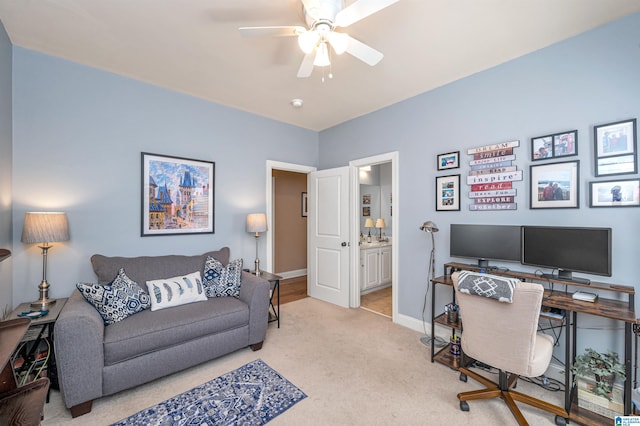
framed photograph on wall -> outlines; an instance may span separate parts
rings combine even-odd
[[[573,130],[560,133],[537,137],[531,139],[532,149],[532,161],[542,160],[566,156],[578,155],[577,136],[577,130]]]
[[[436,177],[436,211],[460,211],[460,174],[457,175],[452,175],[448,176]]]
[[[625,180],[596,181],[590,182],[590,207],[640,207],[640,179],[627,179]]]
[[[579,208],[579,160],[530,166],[530,175],[531,179],[530,186],[530,208],[535,209],[558,208]]]
[[[459,158],[461,153],[458,151],[437,155],[437,170],[443,170],[459,168],[460,166]]]
[[[637,164],[636,141],[637,137],[636,124],[636,119],[628,120],[594,126],[595,156],[595,176],[604,176],[626,174],[633,174],[637,173]]]
[[[302,192],[301,195],[301,216],[303,217],[307,217],[308,215],[308,197],[307,192]]]
[[[142,236],[150,236],[180,234],[214,233],[214,213],[215,163],[207,161],[147,153],[142,152]]]

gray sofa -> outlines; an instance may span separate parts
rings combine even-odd
[[[55,325],[55,352],[60,390],[64,401],[74,417],[90,412],[93,400],[142,384],[248,346],[259,351],[265,338],[268,322],[269,282],[243,271],[239,297],[218,297],[199,302],[153,311],[147,309],[114,324],[106,326],[97,310],[75,289],[66,303]],[[92,256],[91,261],[100,285],[109,283],[123,266],[127,275],[146,289],[146,281],[188,274],[198,270],[202,272],[208,254],[226,265],[229,261],[229,248],[224,249],[195,256],[118,257]]]

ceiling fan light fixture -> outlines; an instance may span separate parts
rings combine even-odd
[[[298,37],[298,42],[299,46],[304,53],[307,54],[311,53],[316,47],[320,39],[320,35],[314,31],[307,31],[302,33]]]
[[[348,47],[349,41],[349,36],[344,33],[331,32],[327,36],[329,42],[333,48],[336,54],[340,55],[346,51]]]
[[[325,67],[331,65],[330,61],[327,47],[326,42],[322,41],[319,45],[316,52],[316,56],[314,62],[314,66]]]

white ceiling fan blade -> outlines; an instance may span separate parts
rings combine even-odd
[[[346,52],[357,58],[371,66],[376,65],[384,56],[382,53],[376,50],[352,37],[349,37],[349,42],[347,47]]]
[[[315,51],[305,55],[302,62],[297,74],[297,78],[305,78],[309,77],[312,73],[314,67]]]
[[[400,0],[359,0],[342,10],[336,15],[335,26],[342,27],[346,27],[375,13],[399,1]]]
[[[277,37],[296,36],[307,31],[305,27],[299,26],[268,26],[264,27],[240,27],[239,30],[243,36],[248,37]]]

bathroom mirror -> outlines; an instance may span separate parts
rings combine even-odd
[[[360,218],[360,232],[366,237],[371,231],[372,241],[377,241],[377,238],[382,232],[385,237],[392,237],[392,194],[391,190],[392,186],[392,166],[390,162],[359,169],[359,176],[360,189],[359,202],[360,210],[359,214]],[[372,219],[374,226],[378,219],[383,219],[386,227],[380,230],[374,227],[369,228],[365,227],[366,219]]]

